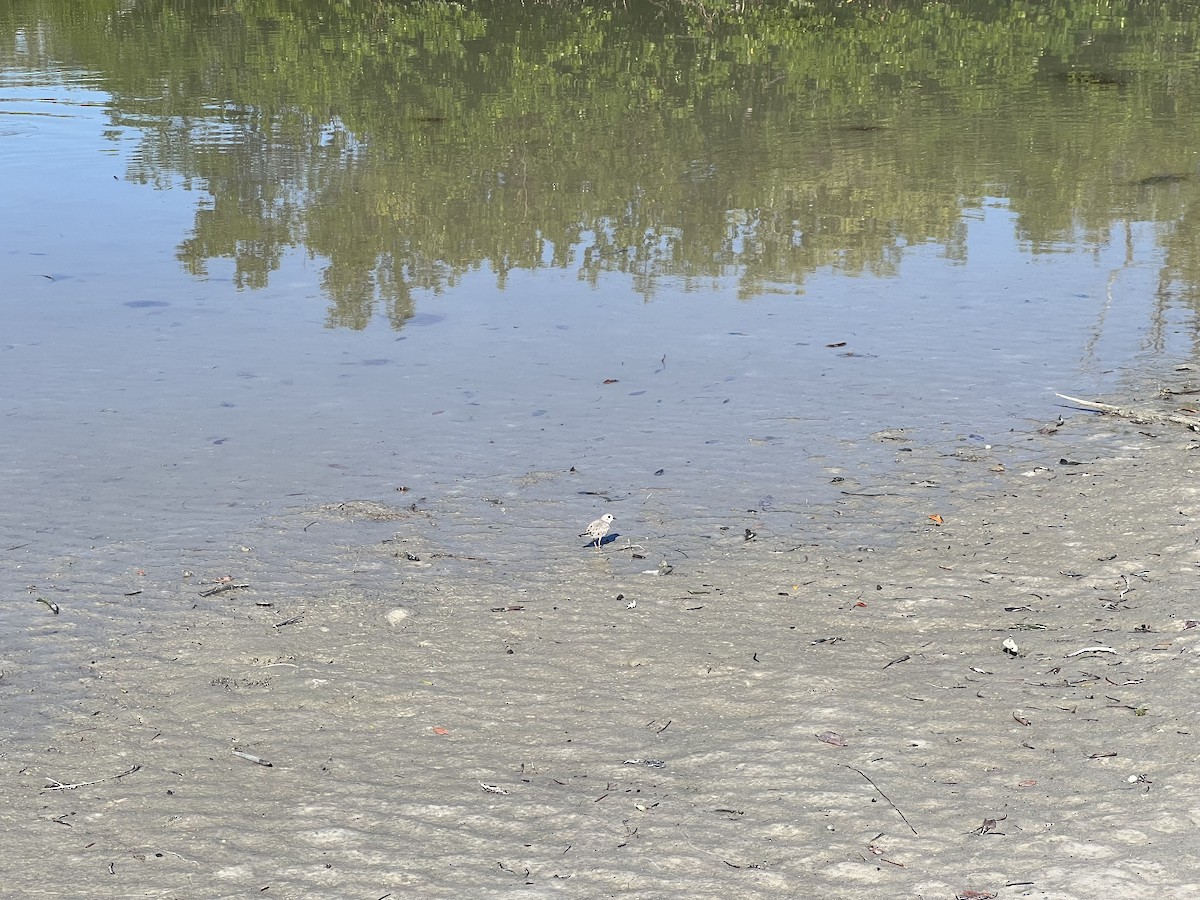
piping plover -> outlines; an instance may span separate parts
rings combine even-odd
[[[606,514],[601,517],[591,522],[583,533],[578,536],[583,537],[588,537],[598,550],[603,539],[607,535],[614,520],[613,514]]]

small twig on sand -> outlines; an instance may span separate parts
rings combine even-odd
[[[43,788],[42,792],[71,790],[81,787],[99,784],[104,782],[121,778],[140,770],[141,765],[135,765],[127,770],[118,774],[92,781],[66,784],[51,778],[52,783]]]
[[[199,596],[204,597],[209,597],[232,590],[251,587],[248,583],[227,583],[211,589],[200,592]]]
[[[1082,399],[1056,393],[1056,396],[1086,409],[1133,420],[1154,423],[1170,423],[1182,425],[1194,431],[1200,431],[1200,420],[1195,418],[1172,414],[1162,413],[1147,409],[1127,408]]]
[[[847,768],[860,774],[898,814],[905,823],[915,835],[919,835],[917,831],[911,824],[905,815],[896,805],[878,786],[867,774],[855,767],[847,764],[842,764]]]
[[[231,753],[236,756],[261,766],[268,767],[273,767],[273,763],[264,758],[244,752],[236,748],[232,748]]]
[[[1103,646],[1089,646],[1065,655],[1066,659],[1088,653],[1117,653],[1118,651],[1112,648]]]

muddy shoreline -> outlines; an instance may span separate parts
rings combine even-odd
[[[686,518],[655,493],[548,503],[545,486],[568,473],[520,473],[504,491],[331,500],[266,519],[248,533],[197,547],[119,545],[51,560],[9,551],[26,593],[8,605],[9,646],[0,680],[10,725],[2,747],[8,778],[3,812],[10,889],[24,896],[200,897],[719,896],[1139,898],[1200,887],[1193,831],[1200,817],[1193,690],[1198,642],[1196,436],[1177,425],[1149,425],[1075,412],[1053,433],[1016,435],[1011,445],[938,448],[898,439],[894,472],[865,484],[848,477],[839,503],[808,509],[713,510]],[[555,524],[564,516],[579,526],[610,509],[618,521],[600,553]],[[504,523],[478,513],[484,503],[512,515]]]

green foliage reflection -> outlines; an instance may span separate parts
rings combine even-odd
[[[215,259],[233,260],[239,286],[262,287],[287,253],[300,249],[323,260],[330,325],[361,328],[381,309],[397,327],[411,314],[414,292],[442,290],[468,271],[488,266],[502,285],[513,268],[566,267],[594,285],[606,272],[627,272],[648,298],[666,276],[701,284],[736,277],[744,297],[768,290],[799,290],[814,270],[890,274],[908,245],[935,244],[954,260],[965,255],[963,210],[1005,197],[1032,253],[1076,242],[1106,244],[1122,223],[1156,221],[1168,264],[1162,282],[1194,293],[1199,277],[1195,235],[1199,18],[1190,3],[1129,0],[924,2],[650,3],[354,3],[335,0],[122,0],[15,0],[0,21],[18,64],[75,65],[97,72],[112,97],[112,119],[145,135],[129,177],[153,184],[182,182],[207,193],[178,259],[198,275]]]

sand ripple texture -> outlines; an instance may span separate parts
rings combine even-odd
[[[193,547],[115,545],[52,559],[14,550],[3,617],[4,788],[5,889],[23,897],[226,898],[543,897],[922,897],[1154,898],[1200,891],[1195,831],[1200,818],[1193,688],[1198,670],[1197,503],[1189,442],[1184,434],[1082,420],[1044,439],[1003,472],[1004,451],[965,460],[917,446],[889,482],[858,486],[836,506],[805,510],[672,509],[665,498],[636,493],[610,504],[550,488],[553,478],[520,477],[492,492],[466,486],[394,502],[321,502],[265,519],[258,530]],[[597,553],[575,538],[579,524],[609,509],[617,514],[616,536]]]

